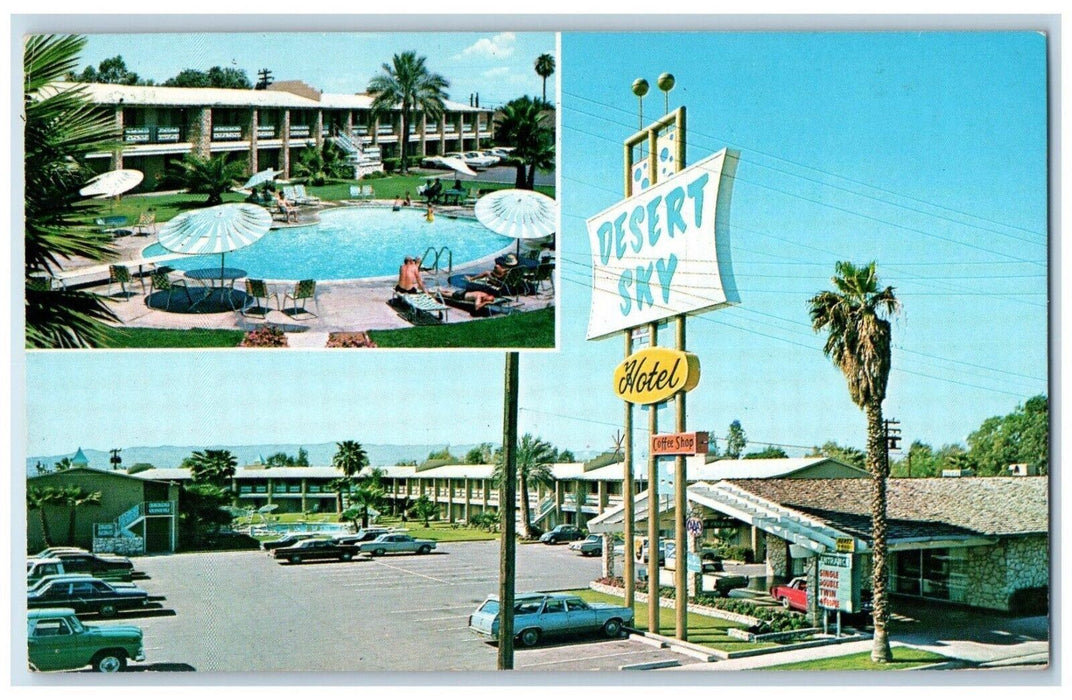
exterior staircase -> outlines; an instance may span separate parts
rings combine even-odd
[[[346,161],[348,165],[354,168],[354,178],[358,179],[371,172],[383,172],[383,165],[379,147],[372,146],[364,147],[356,140],[342,133],[333,137],[332,142],[346,154]]]

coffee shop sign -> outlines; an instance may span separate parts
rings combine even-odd
[[[664,402],[681,391],[690,391],[698,384],[700,376],[699,358],[692,353],[661,347],[650,347],[630,355],[616,369],[614,375],[614,386],[616,395],[625,401],[635,404],[652,404]]]

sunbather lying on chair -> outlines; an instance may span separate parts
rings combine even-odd
[[[496,302],[497,298],[493,295],[484,291],[478,290],[460,290],[452,293],[451,297],[455,300],[469,302],[473,303],[475,311],[479,311],[488,305]]]

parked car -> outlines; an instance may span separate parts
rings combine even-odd
[[[91,576],[71,577],[64,575],[28,591],[27,609],[54,608],[58,607],[71,608],[77,613],[95,613],[107,617],[114,616],[118,611],[142,608],[148,603],[148,592],[133,585],[116,585]]]
[[[47,575],[35,582],[27,584],[27,593],[43,590],[49,584],[56,581],[65,581],[70,582],[90,580],[104,580],[87,574],[73,574],[66,573],[60,574]],[[107,581],[108,584],[114,588],[133,588],[137,585],[131,582]]]
[[[332,541],[343,544],[356,544],[371,541],[382,535],[396,532],[392,528],[362,528],[356,534],[350,535],[342,535],[333,537]]]
[[[275,559],[286,561],[292,564],[299,564],[305,561],[322,560],[329,560],[350,561],[360,553],[359,545],[350,544],[341,544],[329,539],[306,539],[293,545],[274,549],[272,553]]]
[[[488,155],[479,151],[471,151],[463,154],[463,158],[468,166],[474,169],[484,169],[496,165],[499,161],[498,156]]]
[[[46,576],[62,574],[66,573],[62,563],[59,559],[53,558],[32,558],[27,561],[27,586],[35,583]]]
[[[561,524],[540,536],[540,542],[547,544],[557,544],[558,542],[582,540],[586,537],[585,533],[579,528],[575,526],[566,524]]]
[[[279,548],[292,546],[302,541],[314,538],[318,536],[316,533],[290,533],[274,540],[266,540],[261,543],[261,549],[270,552]]]
[[[597,556],[602,554],[603,546],[603,536],[596,534],[591,534],[583,540],[574,542],[568,546],[570,550],[579,552],[583,556]]]
[[[807,585],[805,577],[797,577],[790,580],[788,584],[774,586],[769,589],[770,595],[786,609],[795,609],[801,611],[807,611]]]
[[[533,646],[543,637],[602,631],[608,638],[619,637],[624,627],[632,626],[634,621],[633,612],[630,608],[603,603],[589,603],[574,595],[555,593],[527,593],[516,596],[514,608],[514,627],[516,640],[523,646]],[[488,597],[468,619],[469,629],[487,641],[498,641],[500,603],[497,595]]]
[[[31,667],[40,671],[70,670],[90,666],[101,672],[116,672],[125,669],[128,659],[138,661],[145,660],[142,630],[135,626],[119,625],[96,626],[83,624],[77,617],[74,610],[69,608],[47,608],[27,611],[28,656]]]
[[[65,572],[70,573],[85,573],[107,577],[129,577],[133,570],[133,563],[127,557],[107,556],[81,551],[60,551],[53,554],[52,557],[62,562]]]
[[[381,556],[388,553],[406,553],[427,554],[436,548],[437,544],[434,540],[422,539],[416,539],[409,535],[396,533],[382,534],[373,541],[357,545],[361,552],[373,556]]]
[[[515,150],[513,147],[493,147],[493,148],[485,150],[485,153],[499,157],[501,160],[505,160],[510,157],[511,153]]]
[[[32,558],[50,558],[59,552],[77,552],[88,553],[88,551],[82,548],[70,546],[56,546],[54,547],[49,547],[33,555]]]

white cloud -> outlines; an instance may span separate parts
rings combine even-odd
[[[491,78],[504,76],[510,73],[511,69],[508,67],[504,66],[502,67],[498,67],[487,70],[482,73],[482,76],[486,78]]]
[[[482,38],[463,50],[462,55],[467,56],[475,56],[493,58],[505,58],[510,56],[514,53],[516,37],[513,32],[504,32],[489,38]]]

